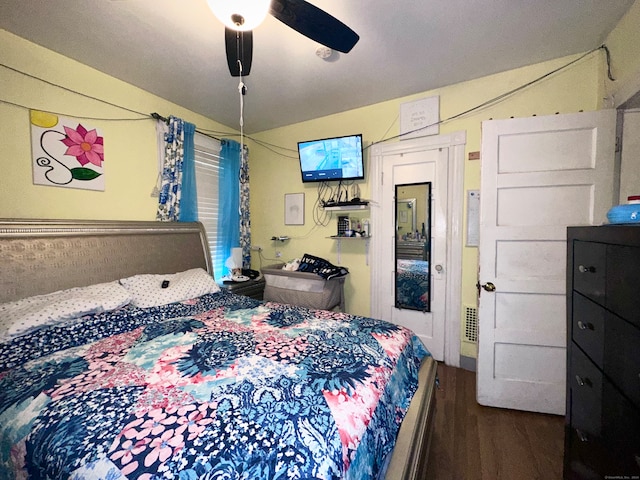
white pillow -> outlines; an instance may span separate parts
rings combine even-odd
[[[142,308],[165,305],[171,303],[187,300],[207,294],[219,292],[220,288],[211,275],[201,268],[197,268],[174,274],[142,274],[122,279],[119,282],[128,290],[132,297],[132,305]],[[166,287],[162,288],[164,283]]]
[[[110,282],[83,287],[78,287],[23,299],[17,301],[0,304],[0,337],[9,338],[21,335],[36,330],[45,326],[57,324],[69,319],[77,318],[89,314],[113,310],[129,303],[131,299],[129,292],[117,282]]]

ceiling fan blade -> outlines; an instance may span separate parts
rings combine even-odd
[[[326,12],[303,0],[272,0],[270,14],[288,26],[305,36],[325,46],[343,53],[348,53],[359,40],[359,36],[349,27]]]
[[[225,27],[225,42],[227,62],[231,76],[236,77],[249,75],[252,61],[253,35],[252,31],[238,31]]]

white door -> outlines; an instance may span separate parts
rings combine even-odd
[[[411,329],[419,337],[436,360],[444,360],[445,333],[444,329],[446,288],[444,266],[446,259],[447,209],[447,165],[448,149],[435,149],[386,156],[382,168],[382,175],[385,180],[382,189],[381,216],[381,231],[389,234],[385,250],[389,252],[380,259],[383,273],[381,280],[383,291],[389,292],[380,299],[382,318]],[[430,257],[431,267],[430,290],[430,312],[397,308],[395,304],[395,276],[396,264],[395,253],[396,228],[395,191],[397,185],[405,185],[431,182],[431,222]]]
[[[371,260],[371,316],[415,326],[415,331],[428,345],[433,338],[433,345],[428,347],[436,359],[445,361],[447,365],[460,366],[461,272],[462,256],[463,185],[466,132],[459,131],[390,143],[380,143],[372,146],[369,164],[372,199],[371,215],[372,235],[370,244]],[[423,316],[421,320],[398,318],[393,301],[393,274],[395,267],[393,262],[395,235],[395,206],[388,194],[396,189],[387,190],[388,186],[409,176],[409,183],[415,183],[431,175],[436,175],[433,183],[432,234],[439,237],[432,240],[438,250],[442,244],[441,239],[446,238],[444,251],[431,252],[433,264],[442,266],[441,273],[430,282],[444,294],[431,292],[434,312],[443,312],[444,333],[439,339],[437,331],[443,327]],[[399,161],[399,170],[395,172],[389,171],[387,165]],[[433,164],[435,159],[436,166],[425,165],[426,170],[420,173],[419,163]],[[407,164],[402,166],[403,158],[407,158]],[[440,348],[444,344],[444,355]],[[422,316],[422,312],[413,312]]]
[[[565,413],[566,353],[566,227],[570,225],[597,225],[606,221],[606,213],[613,203],[615,131],[615,110],[482,122],[481,208],[479,256],[479,281],[484,287],[480,293],[477,387],[477,401],[483,405],[557,414]]]

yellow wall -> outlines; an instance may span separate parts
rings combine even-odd
[[[155,121],[72,92],[79,92],[145,114],[157,112],[164,116],[175,115],[195,124],[200,128],[215,130],[229,130],[220,124],[58,54],[1,30],[0,32],[0,86],[0,139],[0,218],[104,219],[135,220],[151,220],[155,218],[157,199],[150,196],[157,178],[157,157]],[[105,140],[105,192],[100,192],[78,189],[33,185],[32,178],[29,108],[44,110],[64,115],[97,118],[99,120],[79,119],[83,124],[101,129]],[[139,120],[108,121],[104,118]],[[67,90],[44,82],[40,79],[63,87]]]
[[[336,232],[335,216],[328,226],[315,228],[313,220],[314,203],[317,196],[316,186],[301,184],[297,158],[293,152],[290,159],[253,145],[250,156],[252,233],[253,243],[266,247],[264,255],[273,259],[276,249],[282,251],[284,259],[294,258],[306,252],[337,262],[337,244],[326,238]],[[362,132],[365,145],[399,134],[398,114],[401,103],[439,94],[441,119],[446,119],[524,84],[577,58],[567,57],[435,90],[261,133],[256,138],[295,150],[296,141]],[[481,139],[480,122],[492,118],[518,117],[593,110],[600,107],[601,66],[603,54],[598,51],[567,69],[495,105],[465,118],[441,124],[440,133],[447,133],[462,130],[467,131],[467,152],[479,151]],[[350,270],[346,285],[347,311],[368,316],[370,283],[364,245],[354,242],[342,242],[341,264]],[[476,305],[477,248],[463,248],[463,281],[462,304]],[[283,226],[283,194],[303,191],[306,195],[306,222],[304,226]],[[464,190],[480,188],[480,161],[467,161],[465,165]],[[371,178],[359,183],[362,198],[369,198]],[[292,239],[284,244],[269,242],[272,235],[288,235]],[[475,351],[462,353],[475,356]]]
[[[612,75],[616,81],[611,81],[605,75],[604,84],[604,94],[607,104],[613,105],[617,107],[621,105],[640,90],[640,2],[636,1],[614,30],[610,33],[605,42],[611,52]],[[620,181],[620,203],[626,203],[628,195],[637,195],[640,191],[640,136],[640,109],[625,112],[623,124],[624,125],[622,147]]]
[[[612,105],[618,106],[640,89],[640,2],[636,1],[614,29],[608,36],[605,41],[611,53],[612,74],[615,81],[610,80],[604,76],[605,88],[605,95],[608,96],[609,101],[613,100]]]

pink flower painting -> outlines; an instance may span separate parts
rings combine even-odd
[[[39,185],[86,189],[104,191],[105,187],[103,164],[105,160],[104,139],[99,129],[85,126],[86,124],[73,119],[63,117],[47,112],[30,110],[33,160],[33,178],[34,184]]]
[[[75,130],[64,125],[64,130],[66,134],[65,138],[60,141],[68,147],[65,154],[76,157],[77,161],[84,167],[88,162],[100,168],[104,159],[103,137],[98,136],[96,129],[88,131],[79,123]]]

